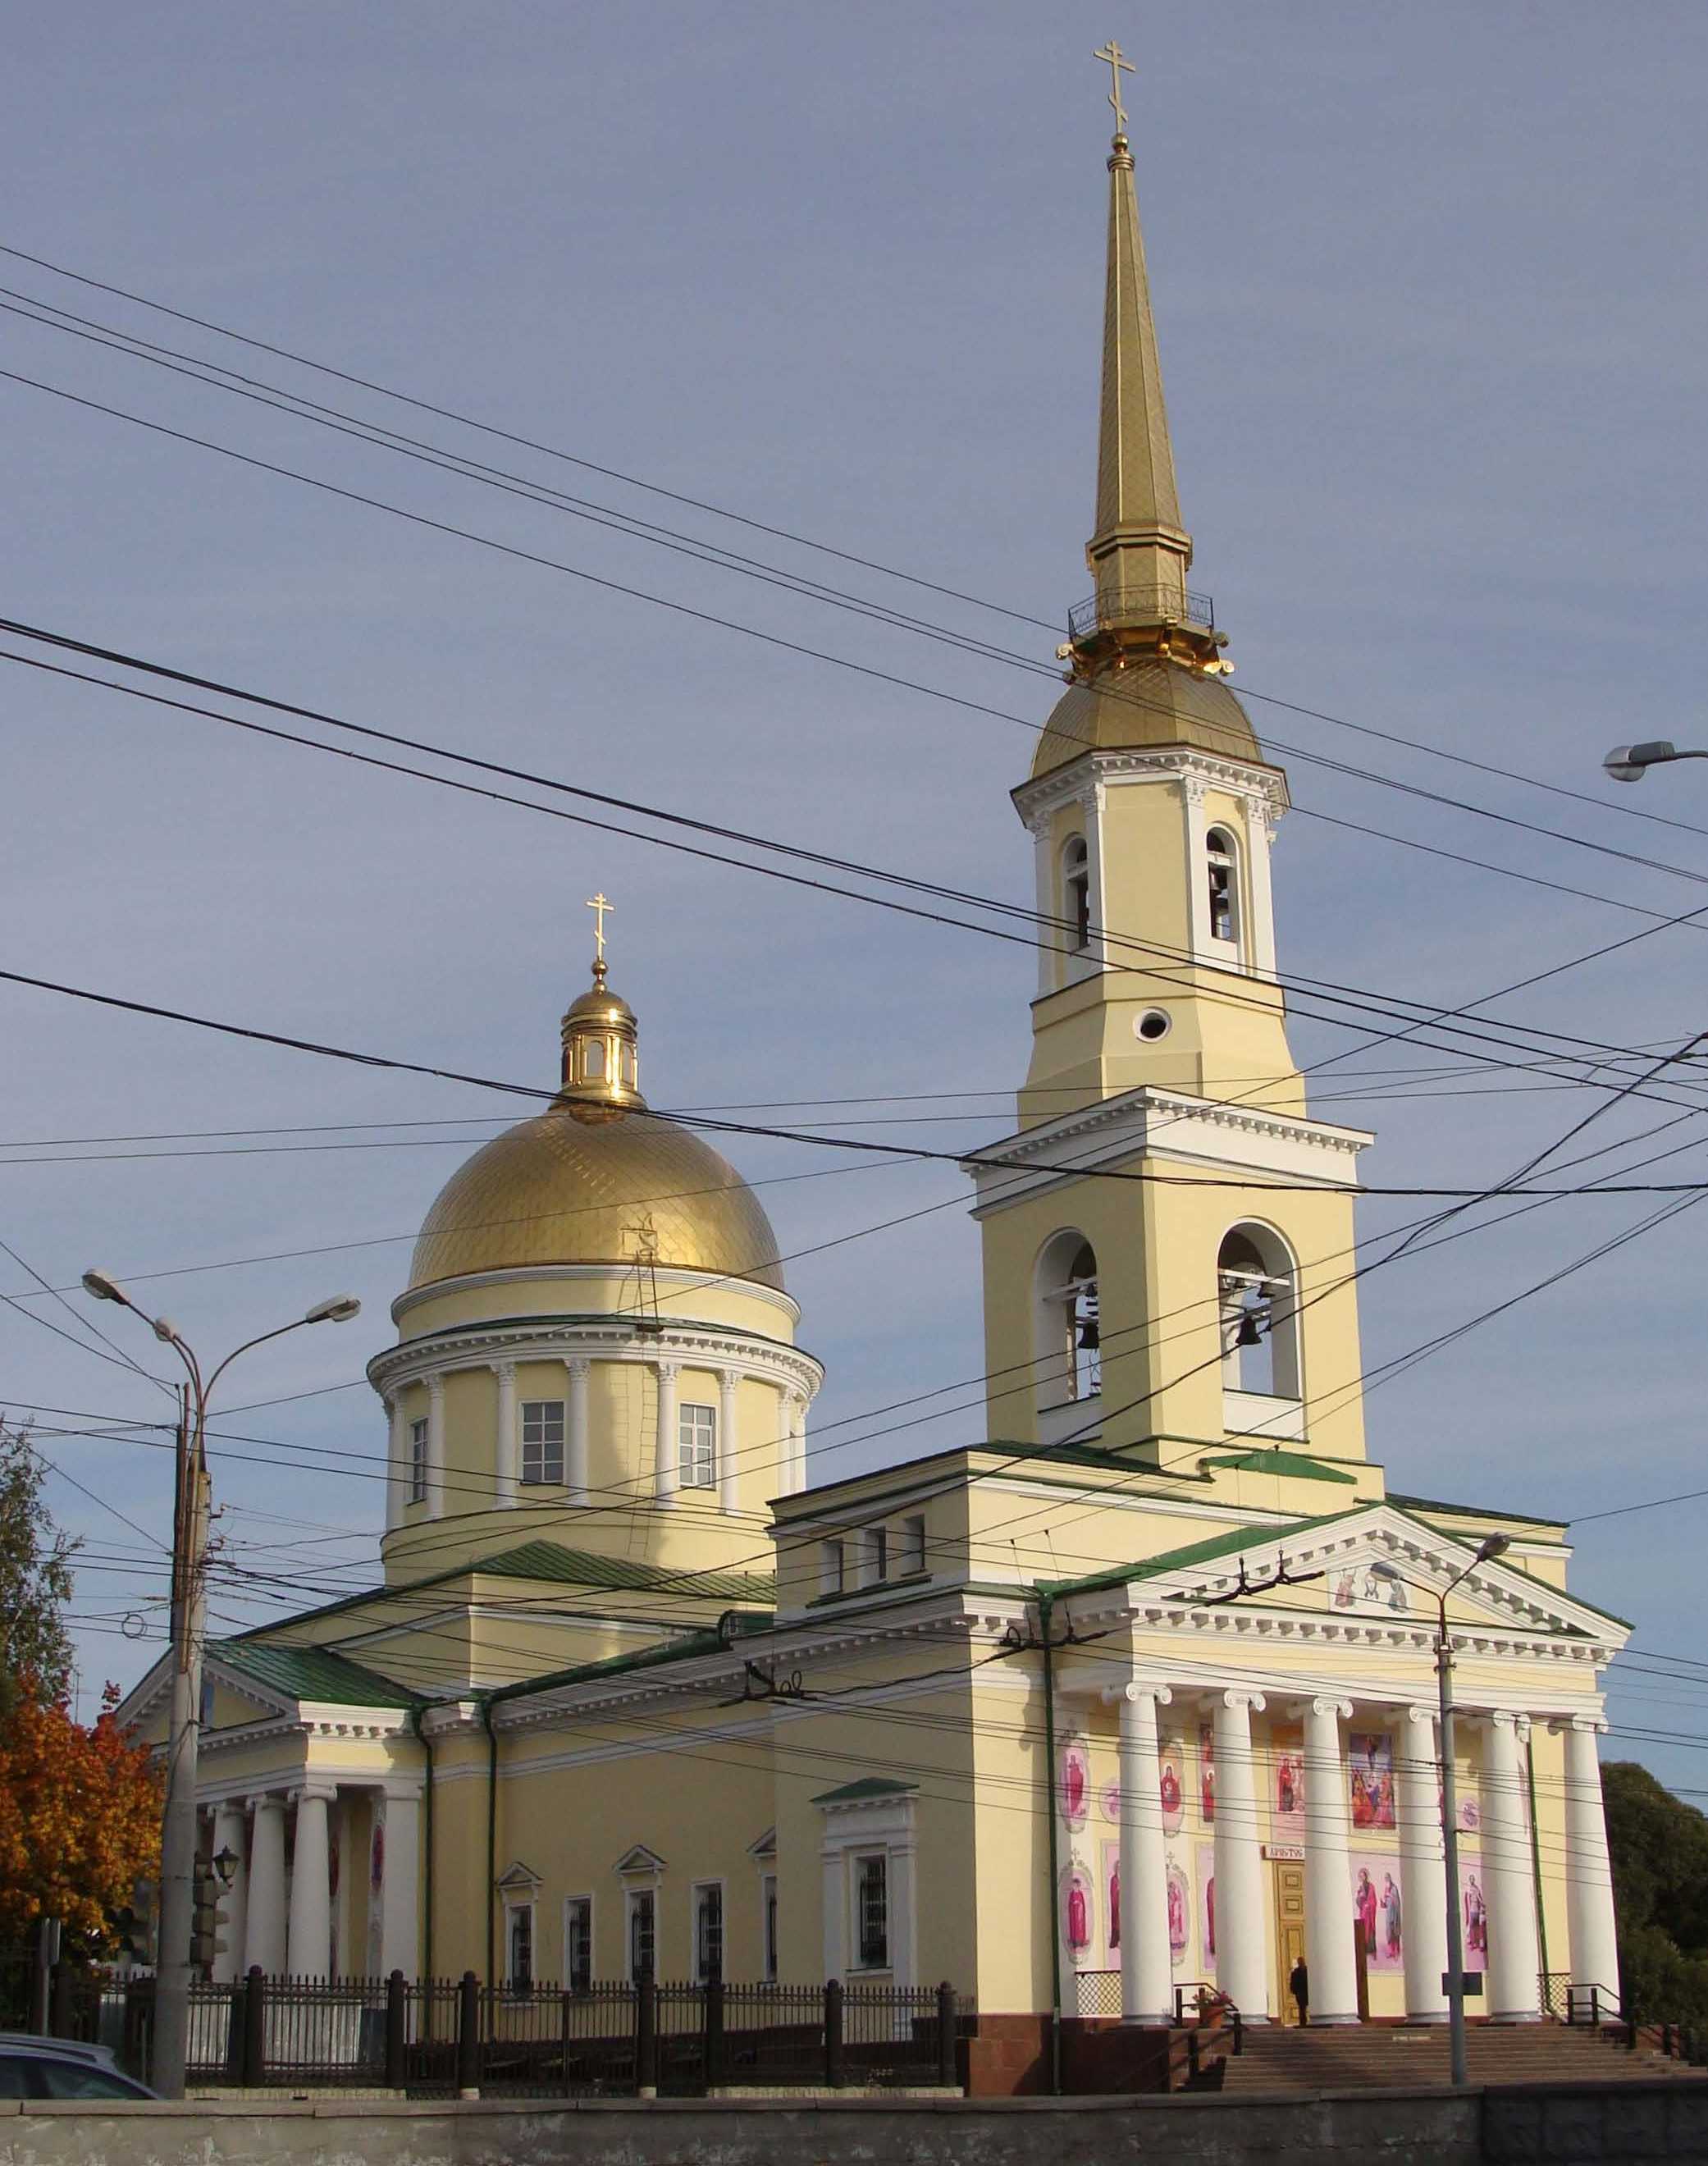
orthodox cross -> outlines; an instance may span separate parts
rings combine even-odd
[[[1134,64],[1124,58],[1118,43],[1112,40],[1093,55],[1094,59],[1109,64],[1111,71],[1112,88],[1109,101],[1115,113],[1116,133],[1125,135],[1127,117],[1120,99],[1120,74],[1123,71],[1136,72]]]
[[[605,915],[615,908],[600,891],[587,901],[586,906],[595,912],[596,922],[596,960],[602,964],[604,959],[605,936],[604,928]]]

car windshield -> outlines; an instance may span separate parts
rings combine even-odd
[[[56,2100],[94,2100],[135,2099],[149,2094],[122,2075],[89,2063],[42,2058],[35,2063],[46,2097]]]

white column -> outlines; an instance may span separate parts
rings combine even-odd
[[[796,1463],[798,1395],[792,1390],[783,1389],[778,1395],[778,1417],[779,1429],[778,1471],[778,1493],[781,1496],[793,1495],[798,1487]]]
[[[916,1851],[911,1838],[891,1845],[887,1853],[888,1951],[893,1985],[898,1989],[910,1989],[918,1983],[915,1879]]]
[[[1575,1717],[1553,1726],[1563,1731],[1566,1870],[1571,1980],[1575,1986],[1600,1986],[1616,2006],[1619,1983],[1612,1887],[1596,1735],[1605,1725],[1600,1717]]]
[[[1359,2021],[1350,1878],[1348,1776],[1342,1750],[1341,1720],[1352,1713],[1351,1702],[1331,1697],[1315,1697],[1303,1704],[1305,1845],[1305,1942],[1310,1987],[1310,2021],[1314,2025],[1352,2025]],[[1218,1821],[1226,1791],[1218,1762]]]
[[[1529,1730],[1525,1716],[1499,1709],[1491,1715],[1484,1735],[1483,1856],[1489,1914],[1488,2015],[1494,2022],[1539,2021],[1539,1951],[1531,1851],[1526,1825],[1524,1768],[1521,1746]]]
[[[385,1527],[387,1533],[400,1523],[409,1492],[409,1424],[404,1417],[401,1393],[391,1393],[384,1397],[388,1428],[387,1475],[385,1501]]]
[[[1173,1698],[1168,1687],[1136,1680],[1104,1695],[1115,1699],[1119,1709],[1120,1869],[1121,2013],[1124,2022],[1163,2026],[1173,2021],[1173,1981],[1168,1920],[1166,1852],[1161,1799],[1157,1708]]]
[[[677,1397],[678,1362],[662,1360],[656,1364],[656,1428],[655,1466],[655,1498],[660,1504],[674,1502],[679,1475],[679,1446]]]
[[[225,1948],[214,1955],[211,1974],[215,1982],[229,1983],[239,1976],[245,1959],[247,1897],[248,1845],[245,1813],[241,1799],[223,1803],[215,1808],[213,1836],[213,1856],[229,1849],[239,1860],[230,1882],[220,1898]]]
[[[1213,941],[1210,922],[1206,843],[1208,824],[1205,811],[1205,784],[1194,776],[1183,776],[1181,782],[1184,810],[1184,831],[1190,943],[1193,956],[1199,960],[1210,960]]]
[[[281,1797],[263,1794],[252,1799],[253,1825],[249,1865],[249,1883],[243,1968],[259,1967],[270,1976],[282,1974],[286,1968],[287,1941],[284,1801]]]
[[[427,1380],[428,1406],[426,1508],[427,1516],[435,1518],[444,1512],[445,1459],[445,1387],[442,1376],[434,1376]]]
[[[1102,827],[1106,801],[1106,787],[1101,781],[1094,781],[1082,798],[1086,845],[1089,915],[1093,929],[1085,950],[1084,963],[1094,968],[1103,965],[1106,959],[1104,931],[1108,924],[1104,863]]]
[[[328,1807],[335,1794],[330,1788],[305,1786],[298,1794],[294,1853],[290,1883],[287,1960],[290,1974],[299,1977],[326,1977],[330,1968],[330,1904]]]
[[[419,1971],[419,1809],[417,1794],[387,1791],[383,1801],[383,1845],[382,1880],[377,1899],[380,1905],[380,1967],[382,1976],[398,1968],[412,1981]]]
[[[844,1978],[846,1968],[846,1881],[844,1852],[827,1848],[821,1852],[823,1956],[825,1980]]]
[[[517,1407],[515,1363],[506,1360],[491,1365],[497,1381],[497,1406],[494,1463],[494,1504],[499,1508],[511,1508],[516,1504],[519,1470],[519,1434]]]
[[[793,1492],[804,1492],[808,1487],[806,1425],[807,1402],[804,1396],[798,1394],[792,1396],[789,1412],[791,1437],[790,1456],[793,1472],[791,1487]]]
[[[576,1356],[567,1360],[568,1388],[566,1447],[566,1479],[572,1504],[583,1506],[589,1504],[589,1381],[591,1361],[586,1357]]]
[[[1049,818],[1046,816],[1031,827],[1035,853],[1035,897],[1038,920],[1038,997],[1042,998],[1056,988],[1063,959],[1062,951],[1068,944],[1068,934],[1050,929],[1048,922],[1061,915],[1062,900],[1057,893]]]
[[[1254,971],[1272,979],[1277,970],[1271,875],[1271,850],[1275,824],[1273,811],[1267,801],[1248,800],[1246,837],[1250,920],[1245,948]]]
[[[740,1440],[738,1408],[741,1373],[735,1369],[725,1368],[720,1371],[720,1397],[717,1446],[717,1467],[720,1510],[728,1516],[739,1512]]]
[[[1400,1711],[1396,1730],[1396,1817],[1401,1881],[1403,1957],[1407,2019],[1412,2023],[1438,2024],[1447,2021],[1447,2005],[1442,1982],[1447,1968],[1446,1909],[1447,1900],[1437,1744],[1433,1709],[1415,1705]]]
[[[1263,1894],[1260,1835],[1251,1744],[1251,1714],[1267,1705],[1263,1694],[1230,1688],[1215,1695],[1212,1702],[1216,1788],[1214,1855],[1216,1882],[1217,1986],[1231,1999],[1248,2024],[1268,2021],[1269,1935]]]

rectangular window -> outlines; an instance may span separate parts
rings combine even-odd
[[[429,1423],[425,1418],[411,1421],[409,1430],[410,1442],[409,1501],[413,1505],[425,1503],[427,1493]]]
[[[561,1485],[564,1478],[565,1402],[555,1401],[528,1401],[522,1403],[522,1482],[525,1484]]]
[[[862,1529],[861,1540],[862,1556],[862,1583],[865,1585],[881,1583],[888,1577],[888,1530],[882,1526],[872,1526]]]
[[[909,1516],[901,1523],[899,1561],[900,1573],[904,1576],[923,1573],[926,1568],[925,1521],[923,1514]]]
[[[709,1405],[684,1403],[678,1408],[679,1484],[685,1487],[711,1487],[716,1485],[715,1408]]]
[[[762,1976],[767,1982],[776,1982],[778,1974],[778,1882],[774,1873],[762,1875]]]
[[[841,1540],[826,1540],[820,1545],[820,1594],[841,1593],[844,1588],[844,1545]]]
[[[860,1857],[856,1862],[856,1892],[858,1961],[862,1968],[885,1968],[888,1967],[887,1854],[880,1853]]]
[[[698,1884],[693,1890],[695,1979],[701,1984],[723,1976],[723,1890],[720,1882]]]
[[[652,1889],[631,1890],[628,1896],[630,1969],[631,1982],[656,1974],[656,1899]]]
[[[534,1976],[534,1905],[530,1903],[511,1904],[507,1910],[507,1988],[512,1991],[525,1991],[532,1986]]]
[[[586,1994],[590,1989],[593,1974],[593,1905],[590,1895],[567,1899],[564,1913],[564,1982],[567,1991]]]

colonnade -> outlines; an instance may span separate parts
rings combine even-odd
[[[1268,2021],[1274,1931],[1265,1898],[1263,1825],[1251,1719],[1269,1704],[1263,1692],[1192,1687],[1192,1701],[1211,1720],[1215,1763],[1215,1982],[1251,2023]],[[1158,1709],[1184,1696],[1183,1688],[1141,1677],[1102,1692],[1118,1709],[1121,2008],[1123,2021],[1147,2025],[1173,2020],[1166,1844],[1160,1788]],[[1483,1750],[1480,1881],[1487,1913],[1486,2015],[1498,2023],[1537,2021],[1542,2013],[1535,1864],[1525,1795],[1530,1717],[1509,1709],[1457,1714],[1457,1733],[1481,1729]],[[1286,1720],[1302,1723],[1306,1949],[1312,2024],[1346,2025],[1359,2021],[1351,1875],[1350,1779],[1343,1725],[1354,1714],[1351,1699],[1322,1694],[1284,1701],[1271,1694]],[[1447,2021],[1447,1882],[1434,1709],[1412,1704],[1360,1709],[1360,1720],[1393,1736],[1406,2019],[1421,2024]],[[1564,1856],[1573,1984],[1617,1987],[1614,1916],[1595,1718],[1556,1718],[1550,1726],[1565,1735]]]
[[[229,1982],[257,1966],[269,1975],[328,1976],[333,1972],[335,1897],[332,1862],[335,1828],[350,1824],[349,1806],[365,1793],[374,1804],[368,1855],[357,1861],[344,1842],[341,1873],[361,1872],[369,1887],[370,1934],[362,1949],[340,1948],[338,1969],[345,1975],[366,1974],[376,1938],[379,1973],[399,1968],[413,1978],[419,1965],[419,1805],[417,1791],[399,1783],[340,1785],[308,1778],[288,1790],[272,1789],[220,1801],[213,1808],[210,1856],[225,1853],[237,1861],[221,1899],[223,1947],[214,1955],[213,1977]],[[377,1908],[378,1935],[371,1931]]]

